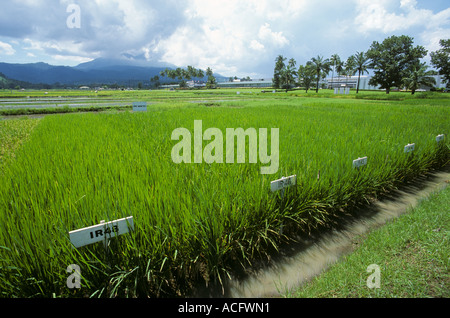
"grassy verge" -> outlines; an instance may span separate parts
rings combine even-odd
[[[360,238],[358,242],[359,246],[353,253],[345,257],[326,272],[307,283],[297,290],[289,292],[283,296],[290,298],[354,298],[377,297],[390,298],[394,297],[407,298],[450,297],[449,248],[450,218],[449,214],[450,200],[450,186],[445,189],[432,195],[423,201],[408,213],[369,234],[366,238]],[[380,271],[379,288],[369,288],[366,281],[375,282],[370,275],[375,274],[374,270],[366,271],[371,264],[378,264]]]

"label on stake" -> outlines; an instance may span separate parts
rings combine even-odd
[[[353,168],[358,168],[367,164],[367,157],[362,157],[364,158],[359,158],[355,160],[353,160]]]
[[[129,217],[89,227],[76,230],[69,232],[70,241],[74,246],[76,248],[95,243],[109,239],[114,237],[120,235],[127,233],[134,230],[133,216]]]
[[[147,103],[145,102],[134,102],[133,105],[133,112],[142,111],[147,111]]]
[[[271,191],[274,192],[285,188],[296,184],[296,175],[295,175],[288,177],[284,177],[278,180],[272,181],[271,184]]]
[[[404,152],[407,153],[414,151],[415,147],[415,146],[414,142],[413,144],[409,144],[404,147]]]

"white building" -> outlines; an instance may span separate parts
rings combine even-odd
[[[331,89],[348,87],[352,89],[356,89],[358,84],[358,76],[334,76],[336,77],[328,78],[326,79],[327,85],[327,87]],[[359,89],[366,90],[375,90],[380,88],[376,86],[369,85],[369,82],[371,77],[369,76],[360,76],[359,81]]]
[[[329,78],[325,80],[328,88],[334,89],[335,88],[341,88],[348,87],[352,89],[356,89],[358,82],[358,76],[341,76],[337,77],[338,76]],[[360,76],[359,83],[359,90],[375,90],[380,89],[379,86],[373,86],[368,84],[372,76]],[[434,75],[436,76],[431,76],[436,79],[436,83],[435,88],[445,88],[446,86],[443,76],[439,75]],[[425,87],[422,89],[428,90],[431,88]]]
[[[232,82],[228,81],[224,82],[219,82],[217,83],[217,87],[224,88],[267,88],[272,87],[273,83],[271,78],[269,79],[248,80],[242,81],[244,80],[233,80]]]

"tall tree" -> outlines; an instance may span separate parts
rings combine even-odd
[[[199,78],[203,78],[205,75],[204,76],[204,71],[202,69],[198,69],[197,72],[197,76],[195,77]]]
[[[374,41],[366,54],[371,61],[369,67],[374,69],[374,76],[370,79],[369,84],[374,86],[379,85],[381,88],[386,89],[386,94],[389,94],[391,87],[401,87],[403,78],[404,78],[407,71],[414,63],[416,63],[427,54],[427,50],[424,47],[420,46],[413,47],[413,38],[408,36],[403,35],[401,36],[392,36],[386,39],[381,43]]]
[[[330,61],[330,65],[332,65],[333,66],[332,71],[332,84],[330,88],[334,88],[332,86],[334,82],[334,72],[337,71],[337,66],[342,66],[342,63],[340,58],[338,54],[333,54],[331,57]]]
[[[151,83],[153,83],[153,86],[157,88],[160,86],[160,81],[158,80],[160,80],[158,75],[156,75],[150,79]]]
[[[450,85],[450,39],[441,39],[439,43],[440,43],[441,49],[435,52],[431,52],[431,62],[434,67],[439,71],[440,75],[442,75],[447,83],[448,88]]]
[[[279,82],[280,80],[280,87],[286,89],[286,93],[288,91],[292,85],[295,85],[295,77],[297,73],[295,69],[296,62],[292,57],[289,61],[288,65],[283,68],[280,73]]]
[[[285,67],[285,63],[283,62],[287,59],[281,55],[280,55],[276,58],[275,62],[276,62],[274,70],[273,83],[273,87],[276,88],[280,88],[280,74],[284,67]]]
[[[357,71],[358,75],[357,89],[356,93],[360,92],[359,91],[360,77],[366,73],[368,74],[369,73],[368,68],[368,61],[369,61],[366,55],[366,53],[362,52],[358,52],[354,55],[355,65],[355,74]]]
[[[316,79],[316,93],[318,93],[319,87],[319,80],[331,71],[331,68],[330,63],[328,59],[323,59],[323,57],[321,56],[317,56],[316,58],[312,58],[311,62],[315,69],[317,78]]]
[[[336,67],[335,67],[338,77],[339,78],[344,71],[344,63],[340,60],[338,61],[337,62]]]
[[[412,96],[416,90],[422,86],[427,86],[431,87],[436,85],[436,79],[431,75],[435,75],[435,72],[431,70],[428,70],[428,66],[424,63],[418,63],[413,65],[408,73],[406,77],[403,78],[403,82],[407,89],[410,89]]]
[[[299,85],[305,88],[306,92],[307,93],[312,84],[315,80],[316,71],[314,67],[310,61],[305,64],[307,65],[300,65],[300,66],[297,73]]]
[[[214,77],[212,69],[209,66],[206,71],[206,75],[208,78],[206,85],[206,88],[215,88],[216,82],[216,78]]]
[[[352,56],[348,57],[345,63],[344,64],[344,73],[346,77],[346,86],[347,88],[348,80],[349,75],[350,77],[354,75],[355,73],[355,67],[356,65],[355,58],[352,54]]]

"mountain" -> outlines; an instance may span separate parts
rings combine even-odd
[[[167,68],[175,68],[175,65],[166,64],[155,62],[148,62],[144,57],[126,56],[122,56],[122,58],[114,59],[99,58],[89,62],[80,64],[74,67],[64,66],[55,66],[40,62],[39,63],[21,64],[0,63],[0,73],[3,73],[6,77],[20,81],[29,82],[35,84],[48,84],[52,85],[56,83],[69,86],[100,84],[136,85],[138,82],[149,83],[151,78],[160,74],[161,71]],[[164,83],[169,81],[169,79],[160,77],[160,82]]]
[[[168,63],[164,63],[155,61],[149,61],[143,56],[135,56],[128,54],[122,54],[120,58],[100,58],[84,63],[78,65],[74,69],[81,70],[93,70],[112,69],[113,67],[120,66],[140,67],[145,68],[159,68],[163,69],[168,68],[176,68],[176,66]]]
[[[119,64],[113,60],[95,60],[91,62],[84,63],[74,67],[62,66],[55,66],[44,63],[16,64],[0,63],[0,72],[4,74],[9,78],[13,78],[20,81],[24,81],[36,84],[40,83],[49,84],[53,84],[58,83],[66,85],[112,84],[127,85],[133,82],[149,82],[150,78],[158,74],[165,68],[160,67],[142,66],[135,66],[131,64]]]

